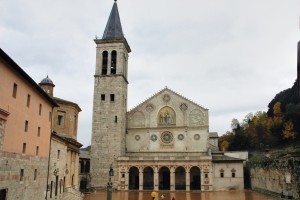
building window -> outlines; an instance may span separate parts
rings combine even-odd
[[[101,101],[105,101],[105,94],[101,94]]]
[[[235,178],[236,174],[236,170],[234,169],[231,170],[232,176],[232,178]]]
[[[36,157],[39,153],[39,146],[37,146],[36,149]]]
[[[25,124],[25,132],[28,132],[28,121],[26,119]]]
[[[115,116],[115,123],[117,123],[117,116]]]
[[[208,174],[206,172],[205,174],[205,178],[208,178]]]
[[[220,172],[220,177],[223,178],[224,178],[224,172]]]
[[[17,90],[18,86],[16,83],[14,83],[13,88],[13,95],[12,93],[13,98],[16,98],[17,94]]]
[[[63,116],[62,115],[58,115],[58,119],[57,124],[60,126],[62,126],[63,122]]]
[[[38,129],[37,136],[40,137],[40,133],[41,129],[39,126]]]
[[[31,98],[30,94],[28,94],[27,99],[27,107],[30,107],[30,98]]]
[[[39,104],[39,115],[41,115],[42,109],[42,104]]]
[[[114,102],[115,98],[115,95],[114,94],[110,94],[110,101],[113,102]]]
[[[220,177],[223,178],[224,178],[224,170],[222,168],[220,171]]]
[[[35,169],[34,172],[34,181],[36,181],[37,177],[37,169]]]
[[[23,143],[23,147],[22,152],[24,155],[26,152],[26,143]]]
[[[23,182],[24,180],[24,169],[21,169],[20,172],[20,182]]]
[[[116,74],[116,69],[117,57],[117,53],[114,49],[114,51],[112,51],[111,58],[111,74]]]
[[[57,157],[58,160],[60,157],[60,150],[58,150]]]
[[[108,52],[106,51],[105,50],[102,54],[102,75],[106,75],[107,74],[107,70],[108,58]]]

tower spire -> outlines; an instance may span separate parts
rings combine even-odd
[[[122,39],[124,38],[124,34],[123,33],[120,19],[117,4],[117,0],[114,0],[114,4],[111,11],[106,27],[103,35],[102,39]]]

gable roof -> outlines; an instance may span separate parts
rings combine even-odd
[[[166,91],[171,93],[191,103],[202,108],[203,109],[207,111],[209,109],[202,107],[204,106],[202,106],[187,98],[181,95],[170,89],[166,86],[165,88],[154,94],[150,97],[139,104],[128,111],[129,112],[130,112],[136,109],[143,104],[149,101],[150,101],[164,92],[166,92]]]

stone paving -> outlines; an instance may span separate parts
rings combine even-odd
[[[233,191],[211,192],[179,192],[159,191],[155,200],[162,200],[161,195],[164,194],[164,200],[172,200],[173,197],[175,197],[175,200],[279,200],[280,198],[265,195],[251,191],[247,190],[241,191]],[[112,193],[112,200],[152,200],[151,192],[121,192],[117,191]],[[100,191],[85,195],[84,200],[106,200],[106,191]]]

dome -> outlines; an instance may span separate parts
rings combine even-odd
[[[39,83],[43,85],[44,84],[54,85],[52,80],[48,77],[48,74],[47,77],[43,79],[41,79],[43,80]]]

